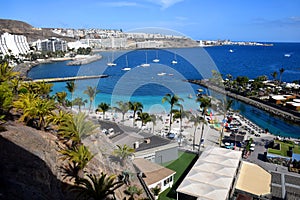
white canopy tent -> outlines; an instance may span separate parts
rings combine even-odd
[[[177,193],[181,193],[187,195],[195,197],[200,200],[218,199],[219,200],[226,199],[229,195],[230,190],[240,162],[242,152],[230,150],[222,148],[216,147],[206,147],[206,148],[188,174],[182,182],[177,189]]]

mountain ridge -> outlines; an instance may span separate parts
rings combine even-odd
[[[0,35],[1,35],[6,32],[17,35],[22,35],[26,36],[28,42],[32,42],[37,40],[40,39],[47,39],[53,37],[55,37],[63,39],[69,41],[74,41],[75,39],[73,38],[62,36],[54,33],[50,30],[47,28],[36,28],[26,22],[20,21],[21,20],[5,19],[0,19]]]

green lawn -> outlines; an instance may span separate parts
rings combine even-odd
[[[176,194],[176,190],[179,185],[183,179],[189,171],[194,164],[196,154],[188,153],[179,151],[178,159],[174,161],[162,164],[164,166],[177,172],[175,174],[173,187],[166,190],[162,193],[159,196],[159,200],[172,200],[176,199],[177,195]]]
[[[295,144],[286,143],[281,141],[277,141],[274,143],[280,143],[280,147],[281,146],[280,150],[273,149],[269,148],[268,150],[268,154],[269,153],[275,154],[283,156],[287,156],[287,151],[288,151],[290,146],[295,148],[293,148],[293,153],[300,154],[300,146],[298,145],[293,145]]]

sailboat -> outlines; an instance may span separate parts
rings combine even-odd
[[[156,49],[156,57],[153,61],[154,63],[158,63],[160,60],[158,58],[158,51]]]
[[[131,69],[132,68],[128,67],[128,63],[127,54],[125,58],[126,58],[126,67],[122,68],[123,71],[130,71]]]
[[[108,57],[108,61],[107,66],[116,66],[117,64],[113,62],[114,58],[114,54],[112,52],[112,59],[113,60],[109,61],[109,55]]]
[[[151,64],[147,63],[147,52],[145,53],[146,55],[146,63],[141,64],[140,66],[143,67],[149,67],[150,65]]]
[[[174,52],[174,58],[171,63],[173,64],[177,64],[176,52],[175,54]]]

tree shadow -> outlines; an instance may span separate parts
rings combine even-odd
[[[37,156],[28,151],[12,142],[1,136],[0,137],[0,170],[0,199],[4,199],[17,200],[21,199],[28,200],[55,199],[73,199],[76,197],[69,192],[70,185],[59,180],[57,178],[52,172],[46,163]]]

